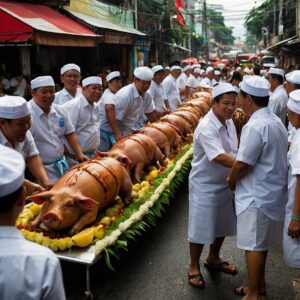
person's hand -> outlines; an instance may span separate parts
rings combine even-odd
[[[47,191],[51,189],[52,188],[54,184],[49,180],[51,179],[48,179],[41,183],[41,184]]]
[[[230,179],[228,176],[226,180],[229,187],[231,191],[235,191],[236,183],[234,181],[230,180]]]
[[[115,138],[116,141],[119,141],[122,137],[121,133],[120,135],[116,135]]]
[[[90,160],[90,158],[82,153],[77,157],[78,162],[82,162]]]
[[[24,184],[26,188],[26,196],[28,196],[39,193],[45,191],[45,187],[44,189],[41,185],[35,183],[28,180],[26,180],[25,179]]]
[[[291,220],[289,225],[288,228],[288,235],[291,236],[292,239],[297,238],[300,236],[300,222],[295,220]]]

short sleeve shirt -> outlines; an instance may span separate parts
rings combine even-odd
[[[115,107],[115,103],[114,98],[115,94],[111,92],[112,91],[108,88],[107,88],[102,95],[100,99],[97,103],[97,106],[99,110],[100,118],[100,128],[109,132],[112,132],[111,126],[109,124],[107,117],[105,105],[114,105]]]
[[[273,92],[270,97],[268,106],[271,112],[276,115],[280,118],[283,124],[285,124],[287,113],[287,109],[288,95],[285,89],[284,89],[283,85],[279,85]]]
[[[54,103],[60,105],[62,105],[66,103],[74,98],[78,97],[80,94],[81,96],[81,90],[79,87],[77,90],[75,97],[74,97],[64,88],[60,91],[55,93],[55,98]]]
[[[152,80],[150,87],[148,91],[151,95],[152,96],[156,111],[163,112],[165,111],[164,104],[165,104],[164,102],[167,98],[167,97],[161,84],[158,84]]]

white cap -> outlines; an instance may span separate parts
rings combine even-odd
[[[224,69],[225,65],[224,63],[219,63],[218,66],[218,68],[222,69],[220,70]]]
[[[106,77],[106,81],[108,82],[114,79],[114,78],[121,77],[121,75],[119,71],[112,71],[114,72],[110,72]]]
[[[70,70],[75,70],[79,72],[80,74],[81,72],[81,70],[79,66],[73,63],[68,64],[64,65],[61,69],[61,75],[62,75],[66,72]]]
[[[12,149],[2,145],[0,145],[0,158],[1,156],[0,165],[0,197],[6,196],[16,191],[23,185],[24,179],[25,163],[24,159],[22,155],[16,151]]]
[[[32,80],[31,81],[31,88],[34,89],[41,87],[44,87],[53,86],[54,88],[55,84],[53,78],[50,76],[39,76]]]
[[[298,114],[300,114],[300,90],[298,89],[299,90],[295,90],[289,94],[289,99],[287,105],[288,108],[294,112]]]
[[[17,96],[2,96],[4,97],[0,97],[0,118],[9,119],[16,119],[23,118],[30,115],[30,112],[28,108],[26,100],[24,98]]]
[[[183,73],[184,72],[188,70],[191,70],[192,68],[192,66],[190,65],[186,65],[186,66],[182,68]]]
[[[247,67],[243,70],[245,72],[243,73],[250,74],[251,74],[252,70]]]
[[[212,88],[212,96],[214,99],[219,96],[226,93],[236,93],[236,92],[233,86],[229,83],[220,83]]]
[[[271,67],[268,72],[268,74],[272,74],[279,75],[283,77],[284,77],[285,72],[284,71],[284,70],[279,68],[275,68]]]
[[[211,89],[211,86],[206,83],[202,81],[201,81],[199,85],[199,87],[204,88]]]
[[[134,71],[134,76],[139,79],[142,80],[147,81],[151,81],[153,77],[153,74],[150,68],[146,67],[137,67]]]
[[[241,71],[241,67],[238,67],[237,66],[236,71],[240,72]]]
[[[193,73],[201,74],[201,69],[199,68],[195,68],[193,71]]]
[[[182,68],[180,66],[176,65],[172,66],[170,70],[173,71],[174,70],[178,70],[182,71]]]
[[[286,81],[287,81],[294,84],[300,84],[300,70],[296,70],[294,71],[293,71],[285,75],[286,79]]]
[[[163,65],[157,65],[153,67],[152,66],[151,70],[153,73],[154,76],[155,74],[155,73],[159,71],[163,71],[164,70],[162,66]]]
[[[200,69],[201,72],[200,73],[202,76],[205,72],[205,70],[204,69]]]
[[[170,70],[170,68],[171,67],[167,66],[163,69],[168,70]]]
[[[193,63],[192,68],[200,68],[201,67],[200,64],[194,64]]]
[[[93,84],[98,85],[102,85],[102,81],[101,77],[97,76],[91,76],[89,77],[88,77],[82,80],[82,87],[83,87]]]
[[[214,70],[214,68],[210,66],[206,68],[206,74],[210,73],[208,72],[213,72]]]
[[[244,76],[243,81],[242,81],[240,86],[243,91],[250,95],[260,97],[264,97],[269,96],[270,84],[265,78],[255,75],[251,76]]]
[[[219,70],[215,70],[214,73],[216,75],[221,75],[221,72]]]

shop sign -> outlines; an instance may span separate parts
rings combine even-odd
[[[121,44],[132,45],[133,43],[133,37],[130,35],[115,33],[105,33],[104,38],[104,43],[115,44]]]

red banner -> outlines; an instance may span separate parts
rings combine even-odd
[[[185,23],[184,19],[182,15],[182,12],[184,12],[184,8],[182,0],[175,0],[175,4],[177,16],[177,20],[180,25],[184,27],[185,27]]]

